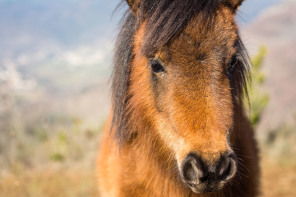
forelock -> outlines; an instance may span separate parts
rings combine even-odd
[[[180,34],[184,30],[191,19],[199,14],[201,18],[200,22],[206,24],[213,24],[213,20],[215,20],[216,16],[221,4],[227,2],[224,0],[158,0],[142,0],[138,13],[138,19],[140,24],[145,21],[147,31],[145,37],[143,41],[142,51],[144,55],[149,56],[153,55],[158,49],[167,44],[174,38]]]

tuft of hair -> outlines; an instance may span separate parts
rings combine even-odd
[[[149,56],[153,55],[160,47],[166,45],[171,40],[175,37],[179,35],[193,17],[199,14],[201,15],[201,22],[211,24],[211,20],[215,18],[216,12],[221,4],[231,6],[228,4],[228,0],[160,0],[142,0],[138,12],[138,17],[140,22],[146,20],[146,27],[150,31],[146,33],[144,42],[143,51],[144,55]]]
[[[128,117],[127,108],[127,104],[129,99],[127,93],[129,85],[130,65],[133,58],[133,37],[135,30],[136,19],[134,15],[129,14],[124,18],[121,30],[119,33],[115,46],[116,50],[113,62],[114,66],[112,76],[112,98],[113,116],[111,130],[115,129],[115,137],[120,144],[128,138],[125,133]]]
[[[236,44],[237,46],[237,51],[238,63],[234,74],[232,79],[231,79],[233,95],[234,97],[234,104],[237,105],[244,106],[243,102],[244,96],[247,100],[249,100],[247,88],[247,86],[251,79],[250,70],[250,64],[251,64],[249,56],[247,51],[240,37],[239,36]]]

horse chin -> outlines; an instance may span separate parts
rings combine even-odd
[[[194,185],[195,186],[189,185],[188,186],[191,190],[193,192],[197,194],[209,193],[213,193],[218,191],[222,189],[224,185],[224,183],[211,184],[203,183],[202,184]]]

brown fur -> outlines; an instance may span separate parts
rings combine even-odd
[[[163,76],[159,74],[156,85],[151,76],[151,70],[149,66],[149,58],[143,51],[144,42],[147,30],[147,25],[145,21],[141,23],[134,37],[133,59],[130,67],[129,86],[127,93],[129,97],[126,108],[129,117],[126,122],[126,128],[131,138],[127,141],[119,145],[116,141],[116,125],[111,127],[114,114],[112,112],[106,126],[98,159],[98,178],[102,197],[118,196],[123,197],[127,196],[148,197],[181,197],[185,196],[224,197],[248,197],[257,196],[258,190],[259,169],[258,164],[258,154],[254,137],[254,133],[244,113],[241,101],[236,101],[233,95],[231,83],[225,73],[227,63],[236,52],[235,43],[238,39],[237,30],[234,20],[234,11],[227,6],[221,5],[213,24],[204,23],[200,21],[202,17],[198,15],[192,18],[182,33],[169,43],[160,48],[155,52],[154,56],[161,60],[166,67],[166,72]],[[238,171],[236,176],[220,190],[212,193],[198,194],[193,193],[182,181],[179,174],[179,165],[186,155],[192,151],[197,152],[207,163],[214,163],[225,151],[234,151],[238,159]]]

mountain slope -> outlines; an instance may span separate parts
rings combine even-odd
[[[265,72],[267,76],[266,83],[266,88],[270,95],[270,103],[265,112],[264,113],[261,123],[259,126],[259,136],[264,138],[271,130],[275,129],[284,122],[288,122],[295,118],[296,112],[296,63],[296,16],[295,12],[296,8],[296,1],[286,1],[270,8],[260,15],[257,20],[252,23],[243,31],[244,39],[252,54],[256,53],[256,50],[259,45],[265,45],[267,48],[267,55],[264,64]]]

